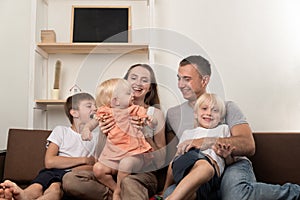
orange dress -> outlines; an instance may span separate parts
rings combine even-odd
[[[131,125],[129,117],[132,116],[138,116],[143,118],[147,117],[147,111],[144,107],[133,105],[125,109],[112,108],[105,106],[99,107],[96,114],[99,118],[105,114],[110,114],[114,117],[116,124],[114,128],[108,132],[106,143],[102,152],[99,158],[99,161],[111,167],[117,167],[118,162],[125,157],[146,153],[151,151],[152,147],[146,140],[141,130],[139,130]]]

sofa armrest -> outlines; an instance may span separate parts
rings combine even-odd
[[[0,150],[0,180],[2,183],[3,179],[4,171],[5,160],[6,154],[6,150]]]
[[[43,130],[16,129],[9,129],[7,149],[4,168],[4,172],[3,179],[9,179],[18,183],[25,184],[29,183],[38,173],[44,166],[44,159],[46,148],[46,140],[49,135],[51,131]]]

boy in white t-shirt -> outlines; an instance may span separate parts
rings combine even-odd
[[[231,164],[234,160],[230,155],[234,147],[228,146],[222,148],[224,158],[222,158],[216,154],[212,147],[204,147],[200,149],[191,149],[187,151],[189,145],[182,145],[186,141],[206,137],[230,137],[230,131],[227,124],[222,124],[226,111],[224,101],[215,94],[205,93],[197,99],[194,107],[195,115],[195,128],[193,129],[184,131],[179,142],[177,152],[173,161],[169,166],[166,180],[164,190],[168,188],[171,184],[176,183],[177,185],[175,191],[166,199],[195,199],[194,192],[197,192],[197,199],[204,199],[208,198],[206,195],[210,192],[218,189],[219,185],[220,177],[224,170],[225,164]],[[189,173],[195,165],[203,165],[202,169],[194,180],[198,182],[199,188],[189,188],[190,184],[184,179]],[[190,182],[191,178],[188,179]]]
[[[95,133],[92,141],[81,141],[80,129],[91,120],[90,116],[94,114],[96,110],[95,101],[91,95],[87,93],[80,93],[69,97],[65,104],[65,112],[68,118],[71,123],[71,127],[67,126],[58,126],[54,128],[47,140],[47,148],[45,156],[45,169],[41,170],[38,175],[27,188],[23,190],[13,182],[7,180],[0,184],[0,199],[12,199],[16,200],[33,199],[39,198],[53,200],[60,199],[63,195],[61,188],[62,177],[63,177],[65,173],[76,168],[83,169],[91,169],[95,161],[94,153],[97,145],[98,135],[99,134]]]

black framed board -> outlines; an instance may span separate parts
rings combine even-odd
[[[77,6],[73,6],[72,14],[71,43],[84,42],[88,43],[99,42],[111,42],[126,43],[130,41],[131,17],[131,11],[130,6],[126,7],[97,7]]]

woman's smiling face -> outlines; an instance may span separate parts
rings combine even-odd
[[[149,92],[151,83],[151,75],[149,71],[143,67],[139,66],[137,66],[130,70],[129,74],[128,75],[128,81],[131,85],[134,99],[145,99],[146,94]]]

